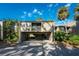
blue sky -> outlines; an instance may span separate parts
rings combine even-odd
[[[0,3],[0,19],[2,20],[4,18],[12,18],[24,21],[33,21],[37,19],[38,18],[43,18],[45,20],[52,20],[56,22],[58,24],[62,24],[63,22],[66,23],[74,20],[74,8],[75,8],[77,4],[73,3],[74,4],[68,3]],[[69,7],[68,12],[69,10],[70,16],[69,14],[69,18],[68,18],[64,21],[62,21],[58,20],[57,16],[57,12],[60,7],[64,7],[62,6]]]

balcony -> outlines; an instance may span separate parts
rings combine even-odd
[[[51,22],[22,22],[21,25],[21,32],[51,32],[52,31],[52,27],[53,23]]]
[[[21,32],[41,32],[41,23],[39,22],[29,22],[31,23],[26,22],[22,22],[21,25]]]
[[[32,23],[32,31],[35,32],[41,32],[41,23]]]

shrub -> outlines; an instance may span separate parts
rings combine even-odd
[[[55,37],[54,35],[55,39],[55,40],[60,41],[69,40],[70,35],[71,36],[69,33],[61,32],[63,31],[58,31],[56,32],[55,33]]]
[[[18,32],[15,32],[15,28],[14,27],[16,23],[16,21],[10,20],[6,20],[5,22],[4,20],[3,26],[4,24],[3,28],[4,38],[4,40],[10,43],[15,43],[18,39]]]
[[[65,32],[57,31],[59,32],[55,32],[55,37],[54,35],[55,39],[55,40],[59,41],[63,41],[65,38]]]

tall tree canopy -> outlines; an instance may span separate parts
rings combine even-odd
[[[15,25],[18,23],[12,19],[6,19],[3,23],[4,26],[3,27],[4,39],[7,40],[7,41],[12,43],[17,41],[18,39],[18,32],[15,32]]]
[[[64,20],[69,16],[68,7],[61,7],[58,11],[58,15],[57,15],[59,20]]]
[[[77,5],[77,6],[74,11],[75,11],[75,14],[74,19],[77,21],[79,21],[79,5]]]
[[[36,21],[44,21],[43,18],[37,18]]]

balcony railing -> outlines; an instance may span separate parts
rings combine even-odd
[[[41,32],[41,26],[33,26],[32,29],[32,31],[37,32]]]

